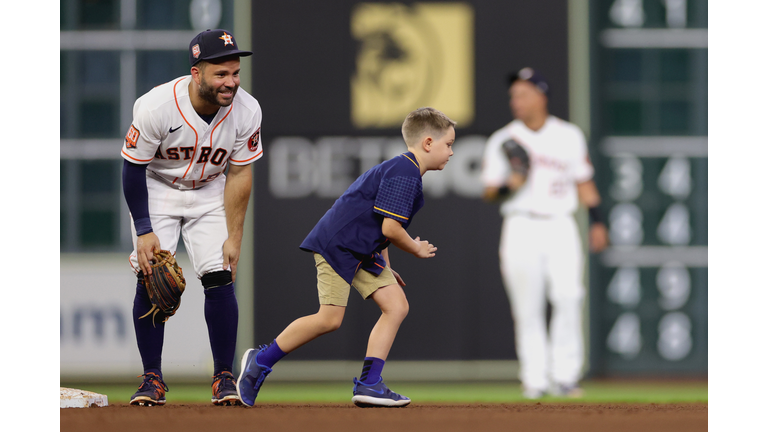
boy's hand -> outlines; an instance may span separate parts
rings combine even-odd
[[[406,285],[404,281],[399,274],[390,267],[390,270],[398,283],[401,287],[404,287]]]
[[[420,237],[416,236],[415,241],[418,245],[419,249],[414,255],[420,258],[430,258],[435,256],[436,247],[425,240],[423,241],[420,240]]]

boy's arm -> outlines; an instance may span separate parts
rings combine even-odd
[[[399,248],[420,258],[427,258],[434,257],[437,248],[425,240],[421,241],[419,237],[413,240],[399,222],[391,218],[385,217],[382,224],[382,232],[389,240],[393,244]]]

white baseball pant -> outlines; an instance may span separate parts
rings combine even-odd
[[[520,365],[520,378],[525,388],[545,391],[553,384],[576,384],[581,376],[583,361],[582,309],[585,290],[582,283],[583,261],[580,238],[574,218],[570,216],[539,218],[524,213],[505,217],[503,222],[500,246],[500,259],[502,276],[511,304],[515,329],[516,348]],[[552,305],[552,319],[548,335],[546,319],[546,301],[547,297]]]
[[[221,175],[203,188],[192,190],[178,190],[167,185],[162,181],[148,175],[147,180],[149,211],[153,231],[158,237],[162,249],[175,253],[180,233],[198,279],[207,273],[223,270],[223,244],[228,237],[224,207],[224,196],[225,176]],[[134,250],[130,257],[130,262],[135,272],[139,271],[136,249],[137,237],[132,217],[131,226]]]

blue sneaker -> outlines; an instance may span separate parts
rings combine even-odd
[[[411,400],[406,397],[391,391],[386,385],[381,378],[374,384],[369,385],[357,380],[357,378],[353,378],[354,387],[352,401],[359,407],[402,407],[410,404]]]
[[[254,349],[249,349],[243,356],[241,363],[241,372],[236,385],[238,395],[242,403],[247,406],[253,406],[259,391],[266,377],[272,372],[271,368],[258,364],[256,360],[257,355],[266,349],[267,345],[261,345],[258,350]]]

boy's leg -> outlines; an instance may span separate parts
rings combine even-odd
[[[372,357],[386,360],[397,333],[402,322],[408,314],[409,306],[407,299],[404,292],[400,286],[396,285],[389,285],[378,289],[370,296],[380,308],[382,312],[381,316],[372,330],[370,335],[366,353],[366,357]]]
[[[285,328],[275,340],[280,349],[286,354],[294,350],[312,340],[322,335],[333,331],[339,328],[342,322],[345,313],[346,307],[326,304],[321,304],[317,313],[300,318],[294,321]]]
[[[253,406],[264,380],[272,370],[272,366],[288,353],[316,338],[339,328],[343,320],[349,293],[349,284],[335,272],[322,256],[315,252],[314,257],[316,264],[320,307],[317,313],[297,319],[287,326],[270,345],[246,351],[241,361],[241,373],[237,383],[237,391],[242,402],[248,406]]]
[[[381,309],[382,314],[370,334],[366,355],[360,380],[354,379],[353,397],[352,401],[357,405],[363,407],[374,406],[395,407],[404,406],[410,404],[410,399],[392,391],[382,381],[381,374],[385,362],[400,326],[407,315],[409,310],[408,301],[402,288],[395,282],[375,290],[369,297],[373,299]],[[394,282],[394,276],[386,269],[378,279],[389,278]],[[355,285],[363,295],[366,291],[366,287]]]

